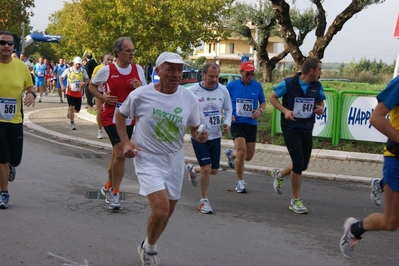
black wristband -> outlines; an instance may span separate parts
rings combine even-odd
[[[31,91],[27,92],[30,93],[32,93],[34,97],[35,100],[36,98],[36,93]]]

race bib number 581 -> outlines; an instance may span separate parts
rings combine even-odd
[[[0,98],[0,118],[6,120],[12,120],[16,114],[17,106],[17,101],[16,99]]]

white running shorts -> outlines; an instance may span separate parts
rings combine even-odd
[[[136,175],[140,184],[140,195],[146,196],[157,191],[166,189],[166,191],[170,200],[177,200],[180,198],[185,171],[184,164],[184,152],[182,150],[173,154],[156,154],[143,151],[139,151],[135,158],[133,160]]]

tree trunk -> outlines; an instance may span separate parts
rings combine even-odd
[[[276,18],[281,27],[281,31],[282,35],[285,41],[285,45],[289,51],[294,60],[295,64],[295,69],[300,68],[305,58],[302,53],[297,42],[297,37],[292,24],[289,12],[291,7],[283,0],[270,0],[272,4],[275,11]]]
[[[317,28],[315,33],[317,38],[312,49],[309,53],[309,57],[314,57],[320,59],[324,58],[324,51],[337,33],[343,28],[343,26],[348,20],[368,6],[375,4],[383,3],[386,0],[352,0],[348,6],[335,18],[325,34],[324,33],[326,26],[326,21],[325,12],[322,5],[323,0],[312,0],[313,4],[315,4],[318,10],[318,14],[316,21]],[[293,28],[289,12],[290,6],[283,0],[270,0],[273,6],[276,16],[276,18],[281,27],[282,38],[283,36],[286,46],[294,60],[295,64],[295,70],[299,71],[306,57],[302,53],[299,47],[301,43],[298,43],[295,32]]]

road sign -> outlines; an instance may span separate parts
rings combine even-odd
[[[154,67],[152,74],[152,83],[156,84],[160,82],[160,79],[156,71],[155,72],[155,68]]]
[[[396,22],[393,35],[394,38],[399,38],[399,13],[398,13]]]
[[[241,56],[241,63],[248,61],[249,61],[249,56]]]

